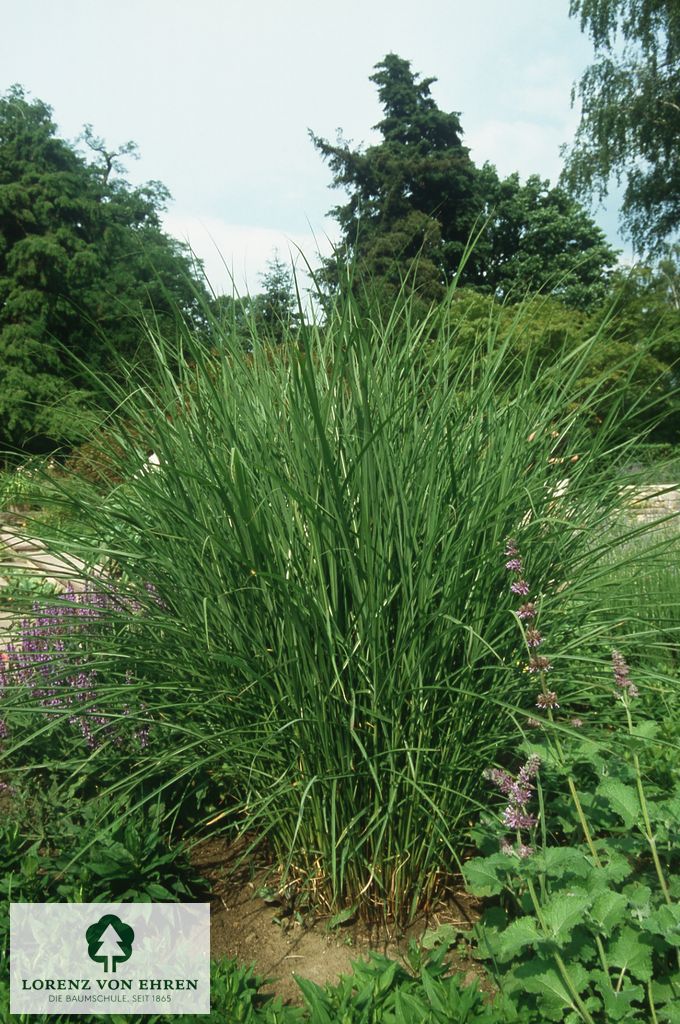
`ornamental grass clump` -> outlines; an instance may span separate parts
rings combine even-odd
[[[163,604],[151,603],[130,631],[105,637],[96,655],[123,679],[127,664],[136,667],[125,700],[142,684],[154,730],[153,771],[162,788],[192,779],[191,791],[211,786],[210,824],[266,842],[284,887],[304,887],[318,906],[410,920],[455,868],[471,815],[484,800],[482,769],[514,743],[513,714],[535,690],[535,677],[513,671],[505,656],[516,641],[499,593],[504,571],[496,556],[503,539],[525,522],[528,536],[543,539],[531,567],[535,595],[568,569],[568,587],[550,597],[550,616],[574,627],[593,613],[593,593],[604,573],[603,532],[616,507],[626,418],[636,410],[625,398],[633,364],[622,366],[600,409],[605,383],[581,371],[599,337],[557,354],[549,369],[516,354],[513,323],[500,338],[492,321],[476,342],[459,345],[448,302],[419,320],[404,294],[386,319],[382,304],[343,296],[275,347],[254,336],[247,351],[237,330],[208,321],[203,337],[184,335],[178,346],[152,334],[153,368],[146,375],[129,372],[130,390],[115,394],[120,416],[107,424],[101,461],[118,481],[95,507],[64,491],[71,512],[55,521],[82,524],[88,548],[65,526],[56,543],[88,560],[101,560],[130,585],[152,581]],[[558,494],[559,458],[574,455],[568,492]],[[146,769],[141,759],[139,773],[107,784],[131,793]],[[513,591],[528,598],[528,585],[519,573]],[[517,307],[517,331],[532,307]],[[159,464],[142,472],[152,449]],[[590,686],[584,665],[573,676]]]

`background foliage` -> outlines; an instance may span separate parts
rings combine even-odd
[[[30,100],[18,85],[0,99],[0,447],[42,452],[78,435],[78,425],[103,395],[81,364],[96,373],[113,370],[120,359],[144,358],[146,342],[141,322],[146,315],[171,333],[178,313],[196,323],[200,316],[200,287],[194,274],[195,265],[185,247],[161,231],[158,217],[169,194],[157,181],[134,189],[121,177],[118,157],[134,151],[130,144],[110,153],[89,128],[83,136],[91,159],[57,136],[50,109],[39,100]]]
[[[571,0],[570,15],[580,18],[581,28],[589,33],[595,48],[595,60],[583,75],[572,97],[581,102],[581,119],[573,145],[566,151],[565,183],[581,198],[606,196],[612,177],[626,185],[621,219],[639,252],[656,252],[677,233],[680,221],[680,16],[676,0]]]

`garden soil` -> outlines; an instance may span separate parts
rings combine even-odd
[[[410,939],[419,940],[426,931],[432,931],[445,924],[452,925],[463,937],[479,918],[480,904],[461,889],[443,898],[427,916],[423,915],[407,930],[400,932],[395,928],[371,926],[360,920],[352,920],[331,931],[328,926],[331,915],[302,919],[275,900],[266,900],[259,894],[265,886],[275,891],[275,883],[268,868],[251,860],[244,866],[238,866],[239,849],[218,838],[202,842],[193,849],[192,861],[211,883],[211,956],[234,958],[242,965],[254,965],[256,974],[267,979],[262,992],[279,995],[284,1002],[302,1004],[301,992],[295,981],[296,975],[323,986],[327,982],[336,984],[341,975],[352,974],[352,962],[367,958],[371,949],[403,963]],[[466,983],[484,978],[480,965],[466,957],[463,952],[450,951],[448,958],[451,971],[464,975]]]

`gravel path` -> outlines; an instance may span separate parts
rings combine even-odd
[[[44,543],[39,540],[25,537],[17,532],[0,517],[0,593],[9,584],[8,576],[22,571],[33,577],[40,577],[60,591],[65,591],[70,584],[77,593],[85,588],[86,563],[74,556],[56,555],[47,551]],[[12,622],[12,613],[0,608],[0,633],[6,632]]]

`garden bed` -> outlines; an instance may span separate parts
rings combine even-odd
[[[367,956],[371,949],[403,963],[410,941],[422,942],[446,925],[449,936],[455,932],[460,934],[459,949],[451,948],[445,960],[453,973],[463,974],[467,985],[477,979],[490,993],[493,989],[480,963],[459,950],[465,945],[465,938],[480,915],[480,901],[466,893],[463,887],[447,899],[442,899],[430,914],[420,916],[406,929],[360,920],[356,916],[334,928],[330,928],[331,914],[321,918],[312,912],[304,914],[287,906],[276,897],[277,880],[267,865],[256,867],[251,862],[234,870],[233,864],[238,857],[243,844],[230,844],[221,838],[200,842],[192,851],[192,861],[211,883],[211,954],[213,959],[229,958],[243,964],[253,964],[257,974],[271,980],[263,987],[262,992],[278,995],[286,1002],[302,1004],[301,992],[293,976],[307,978],[319,985],[336,984],[341,975],[351,975],[354,962]]]

